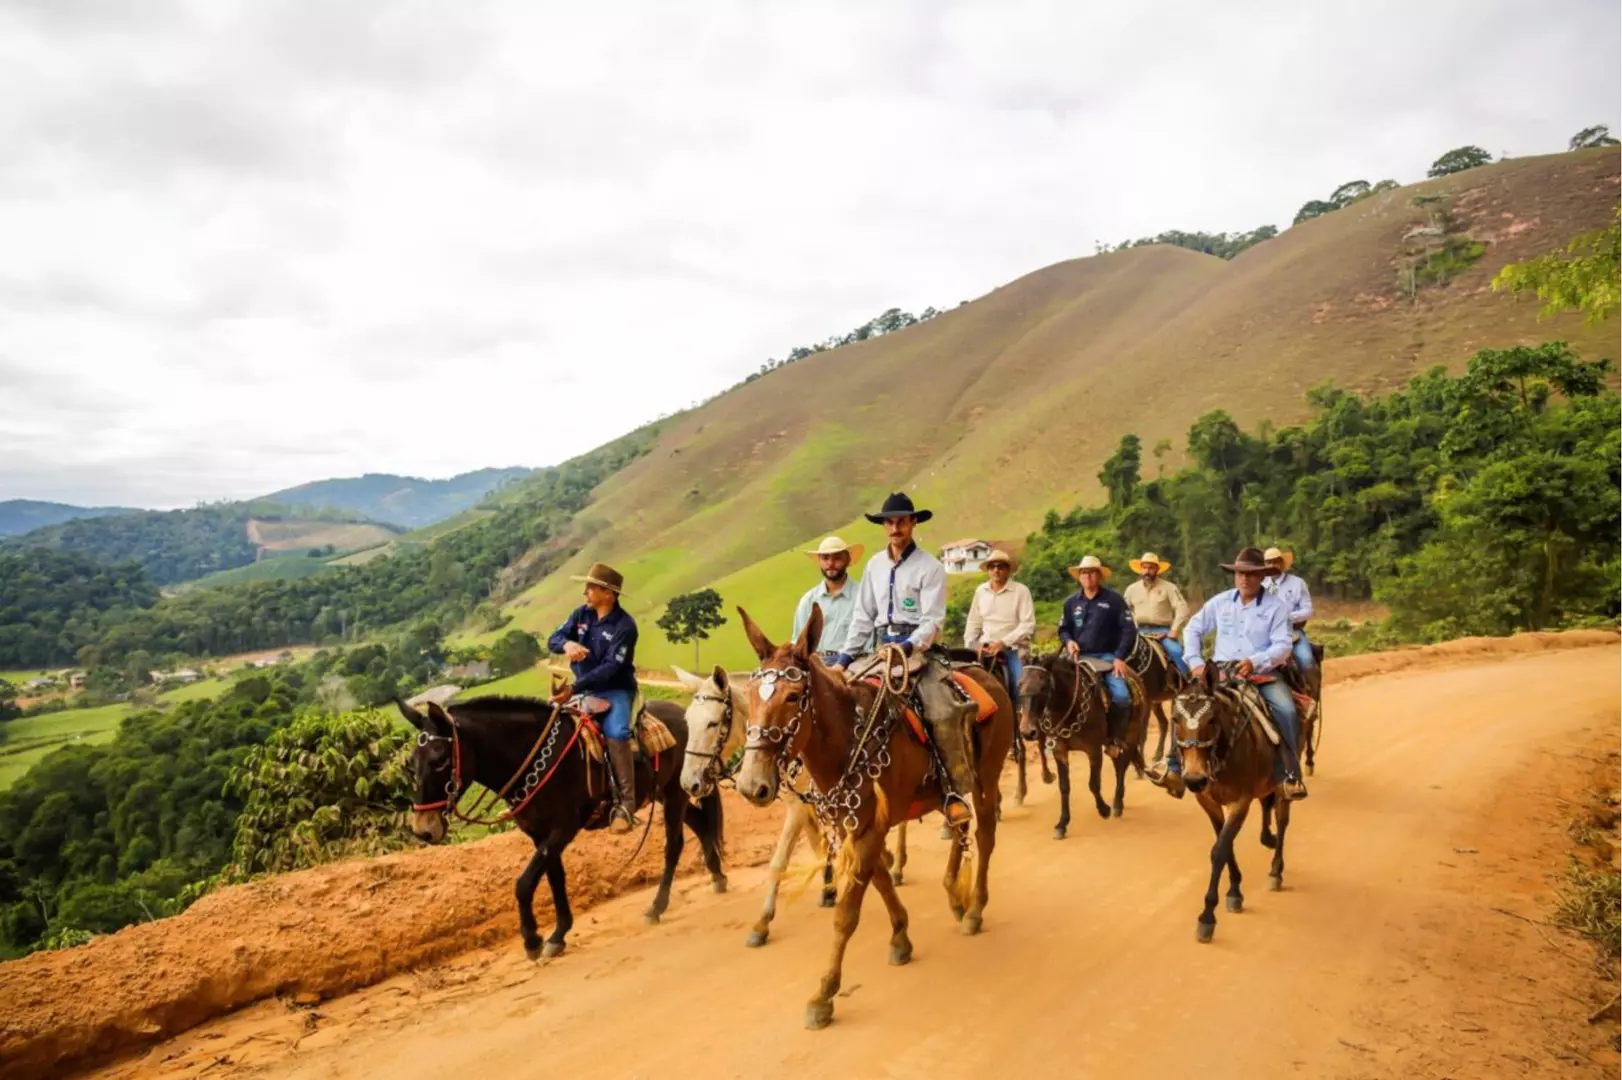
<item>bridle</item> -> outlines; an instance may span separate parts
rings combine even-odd
[[[779,680],[804,687],[794,715],[787,724],[766,727],[751,723],[745,729],[746,741],[744,751],[771,751],[775,762],[780,766],[793,754],[791,744],[810,708],[809,673],[804,669],[797,667],[761,668],[749,674],[748,685],[760,684],[758,692],[764,702],[774,695]]]
[[[722,696],[695,692],[691,702],[719,703],[722,707],[722,717],[721,728],[714,745],[715,749],[709,752],[695,750],[690,747],[684,750],[686,755],[708,760],[701,776],[712,788],[733,775],[726,768],[722,755],[732,733],[735,714],[734,695],[729,692]]]
[[[424,748],[435,742],[450,742],[452,751],[452,775],[445,783],[445,797],[435,802],[412,804],[413,811],[420,813],[437,812],[454,816],[467,824],[492,825],[506,822],[519,815],[552,778],[577,741],[584,724],[578,720],[560,752],[556,747],[560,729],[557,720],[564,710],[555,702],[547,722],[518,769],[502,788],[487,800],[477,801],[469,813],[460,812],[458,805],[463,789],[463,754],[459,728],[450,710],[443,710],[452,727],[450,737],[419,731],[417,747]],[[498,800],[507,800],[509,808],[497,817],[488,819],[476,816],[491,809]],[[516,794],[509,794],[521,778],[524,783]]]

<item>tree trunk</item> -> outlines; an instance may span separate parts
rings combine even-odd
[[[701,667],[699,658],[700,648],[700,644],[699,639],[695,637],[694,642],[694,665],[693,670],[695,674],[701,671]]]

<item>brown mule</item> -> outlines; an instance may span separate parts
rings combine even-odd
[[[1177,725],[1175,738],[1181,757],[1183,782],[1209,817],[1217,838],[1210,851],[1211,872],[1203,909],[1197,921],[1197,941],[1210,942],[1217,922],[1214,913],[1223,867],[1229,871],[1226,909],[1235,914],[1243,910],[1242,875],[1233,849],[1253,801],[1261,799],[1266,812],[1276,813],[1277,837],[1264,827],[1263,843],[1274,848],[1268,886],[1273,892],[1282,889],[1285,839],[1290,819],[1290,801],[1279,796],[1274,779],[1276,750],[1239,695],[1255,691],[1232,682],[1224,683],[1215,663],[1207,665],[1174,700],[1172,712]]]
[[[1166,710],[1187,681],[1160,643],[1140,633],[1127,663],[1139,677],[1157,724],[1157,747],[1151,760],[1159,761],[1165,757],[1168,734],[1168,719]],[[1143,769],[1139,765],[1137,775],[1143,777]]]
[[[1025,737],[1053,752],[1060,790],[1060,816],[1054,830],[1054,839],[1065,839],[1070,821],[1070,778],[1068,755],[1071,750],[1086,752],[1089,763],[1088,786],[1100,817],[1107,819],[1124,815],[1124,778],[1128,765],[1143,768],[1142,749],[1146,736],[1149,702],[1139,686],[1125,732],[1126,751],[1113,757],[1115,784],[1113,804],[1105,804],[1101,794],[1101,770],[1107,736],[1107,709],[1093,678],[1065,653],[1056,653],[1041,663],[1027,666],[1021,684],[1021,724]],[[1127,677],[1129,684],[1137,679],[1129,669]]]
[[[834,996],[840,990],[844,952],[858,924],[867,886],[877,887],[891,920],[890,963],[905,964],[912,958],[907,912],[883,863],[885,837],[893,823],[939,809],[942,801],[930,749],[916,740],[889,694],[862,681],[852,686],[823,666],[816,652],[822,625],[820,610],[814,607],[808,625],[795,642],[775,646],[740,607],[742,625],[762,664],[751,679],[748,739],[735,780],[739,793],[758,806],[777,798],[784,762],[799,757],[821,796],[819,811],[842,845],[838,856],[840,890],[834,916],[835,939],[828,966],[806,1011],[806,1026],[815,1030],[832,1022]],[[1014,707],[1005,690],[981,670],[966,673],[992,701],[996,711],[972,733],[979,785],[966,795],[973,806],[976,862],[971,889],[964,873],[963,845],[951,844],[944,881],[950,905],[964,935],[978,934],[988,898],[988,866],[995,847],[1000,773],[1013,739]]]

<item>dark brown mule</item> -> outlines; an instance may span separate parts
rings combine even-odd
[[[1165,756],[1168,733],[1168,720],[1166,710],[1187,681],[1160,643],[1152,641],[1149,636],[1140,633],[1127,663],[1139,677],[1157,724],[1157,747],[1151,760],[1159,761]],[[1142,766],[1138,766],[1138,775],[1143,776]]]
[[[543,701],[512,697],[487,697],[443,707],[430,703],[423,713],[397,700],[402,715],[420,731],[412,757],[416,793],[412,829],[419,838],[432,844],[443,840],[460,796],[475,782],[506,797],[514,809],[507,812],[535,846],[535,853],[515,884],[524,950],[531,960],[562,954],[572,922],[562,855],[581,829],[600,829],[607,824],[608,783],[605,771],[587,759],[579,716]],[[678,783],[688,730],[679,704],[655,700],[646,709],[669,729],[678,745],[658,755],[658,768],[642,756],[637,760],[635,786],[639,807],[646,806],[651,828],[652,801],[662,803],[665,829],[665,860],[659,887],[644,919],[656,924],[668,906],[672,879],[683,848],[683,822],[698,836],[715,892],[725,892],[726,879],[721,869],[722,811],[719,795],[713,792],[693,806]],[[533,912],[533,895],[543,874],[550,883],[558,925],[542,946]]]
[[[1016,724],[1014,739],[1010,751],[1010,757],[1017,765],[1017,783],[1014,799],[1014,806],[1023,806],[1028,793],[1027,772],[1027,753],[1028,743],[1020,729],[1020,725]],[[985,669],[1002,685],[1007,686],[1006,667],[1004,662],[995,657],[988,659],[985,655],[974,649],[955,648],[946,651],[953,662],[975,664]],[[1043,781],[1047,785],[1054,783],[1054,775],[1051,770],[1046,749],[1040,740],[1036,740]]]
[[[1025,736],[1052,751],[1058,775],[1061,811],[1053,833],[1055,839],[1065,839],[1071,818],[1069,756],[1071,749],[1087,753],[1089,764],[1088,786],[1100,818],[1124,815],[1125,772],[1129,765],[1143,768],[1142,747],[1145,740],[1149,705],[1139,686],[1125,734],[1126,752],[1113,757],[1115,780],[1113,804],[1106,804],[1101,795],[1101,770],[1107,733],[1107,708],[1092,675],[1064,653],[1056,653],[1039,664],[1027,665],[1021,683],[1021,724]],[[1129,669],[1128,682],[1137,678]]]
[[[808,624],[797,641],[775,646],[740,607],[743,627],[762,664],[751,678],[749,737],[735,780],[739,793],[758,806],[776,799],[785,762],[800,758],[822,798],[818,811],[840,843],[838,858],[840,890],[834,917],[835,938],[827,970],[806,1010],[806,1026],[815,1030],[832,1022],[834,996],[840,990],[844,952],[858,924],[867,886],[874,885],[884,901],[891,920],[890,963],[905,964],[912,958],[907,912],[884,865],[885,836],[893,824],[939,809],[941,798],[929,749],[914,738],[894,696],[862,681],[851,686],[823,666],[816,653],[822,626],[820,609],[814,607]],[[979,787],[966,795],[973,808],[977,862],[971,888],[964,878],[963,845],[951,844],[944,878],[950,905],[964,935],[978,934],[988,898],[988,870],[996,839],[1000,773],[1014,736],[1014,707],[1005,690],[985,672],[972,668],[966,673],[994,701],[996,714],[973,727]]]
[[[1229,873],[1226,909],[1235,914],[1243,910],[1242,878],[1233,847],[1253,801],[1262,800],[1265,811],[1277,812],[1277,837],[1264,829],[1263,843],[1274,848],[1268,887],[1275,892],[1282,888],[1285,838],[1290,820],[1290,802],[1277,796],[1274,778],[1276,750],[1239,695],[1256,692],[1250,687],[1241,688],[1237,681],[1225,682],[1217,664],[1210,664],[1174,700],[1175,739],[1181,755],[1183,782],[1209,817],[1217,838],[1210,851],[1211,872],[1203,909],[1197,921],[1197,941],[1209,943],[1214,933],[1218,887],[1224,866]]]

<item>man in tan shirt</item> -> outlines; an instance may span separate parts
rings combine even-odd
[[[1161,560],[1155,553],[1148,552],[1139,559],[1128,561],[1132,570],[1140,574],[1140,579],[1126,588],[1123,595],[1130,608],[1140,634],[1157,638],[1185,678],[1189,673],[1184,658],[1179,634],[1189,618],[1188,604],[1177,586],[1160,576],[1171,569],[1172,564]]]
[[[1024,584],[1010,580],[1013,569],[1012,559],[1005,551],[993,550],[981,564],[989,578],[976,589],[967,614],[964,643],[966,648],[975,649],[990,657],[1001,655],[1004,659],[1010,685],[1010,692],[1017,700],[1019,679],[1022,673],[1022,652],[1028,645],[1036,629],[1034,604],[1030,591]]]

